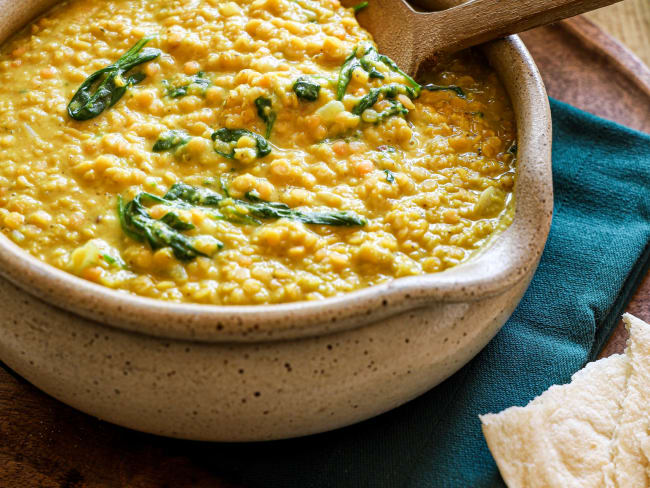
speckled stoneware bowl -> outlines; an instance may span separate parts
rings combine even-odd
[[[0,234],[0,359],[39,388],[75,408],[123,426],[157,434],[198,440],[243,441],[285,438],[324,431],[354,423],[389,410],[423,393],[451,375],[485,346],[511,314],[531,280],[547,237],[552,211],[550,112],[544,87],[532,59],[517,36],[485,46],[486,55],[507,88],[515,107],[518,129],[518,177],[515,189],[516,210],[513,224],[472,260],[442,273],[404,278],[324,301],[265,306],[211,306],[167,303],[117,292],[80,279],[38,261]],[[0,43],[36,15],[57,2],[53,0],[0,0]]]

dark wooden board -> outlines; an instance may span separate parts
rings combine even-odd
[[[217,460],[211,460],[209,445],[166,439],[139,433],[111,425],[76,411],[45,395],[5,368],[0,367],[0,488],[32,487],[71,488],[87,487],[180,488],[188,487],[237,488],[232,484],[225,482],[219,472]],[[523,37],[539,66],[551,96],[627,125],[650,132],[650,77],[635,62],[626,51],[587,21],[577,19],[526,33]],[[647,275],[627,309],[644,320],[650,320],[650,279]],[[624,330],[619,326],[604,351],[605,355],[621,351],[625,340]]]
[[[650,71],[644,64],[624,47],[584,17],[578,17],[520,34],[522,39],[533,56],[541,72],[549,96],[564,101],[589,112],[644,132],[650,132]]]

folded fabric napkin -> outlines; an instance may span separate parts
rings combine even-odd
[[[252,444],[219,444],[201,452],[210,456],[204,462],[217,472],[231,472],[234,480],[246,486],[269,488],[382,488],[493,487],[504,485],[482,435],[478,415],[526,403],[553,384],[569,382],[571,375],[598,354],[647,266],[650,253],[650,137],[552,100],[553,130],[553,167],[555,191],[555,212],[550,235],[538,270],[519,307],[501,331],[477,357],[444,383],[406,405],[371,420],[333,432],[298,439]]]

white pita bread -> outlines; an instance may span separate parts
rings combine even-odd
[[[571,384],[552,387],[524,407],[512,407],[500,413],[481,416],[485,438],[508,488],[592,488],[650,488],[650,325],[626,313],[624,320],[630,332],[626,355],[616,355],[591,363],[573,376]]]
[[[498,414],[481,415],[484,435],[508,488],[601,488],[605,486],[603,468],[610,460],[610,440],[614,434],[621,411],[621,406],[629,371],[628,358],[622,355],[616,355],[587,365],[573,376],[571,384],[552,387],[525,407],[512,407]]]
[[[650,326],[630,314],[624,314],[623,319],[630,333],[630,338],[627,345],[626,354],[630,361],[631,371],[625,396],[623,400],[623,410],[611,444],[611,464],[606,468],[608,486],[644,488],[650,486],[650,466],[649,462],[650,448],[649,416],[650,412]]]

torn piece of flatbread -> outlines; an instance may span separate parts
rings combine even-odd
[[[629,314],[624,314],[623,319],[630,333],[630,338],[627,345],[626,352],[630,364],[631,370],[622,406],[622,413],[611,444],[611,462],[606,468],[606,487],[634,487],[645,488],[650,486],[650,430],[649,418],[650,412],[650,326],[644,322]]]
[[[571,487],[650,488],[650,325],[626,313],[623,317],[630,334],[625,356],[616,355],[590,364],[574,375],[571,384],[553,387],[523,407],[509,408],[500,413],[481,416],[483,431],[491,451],[509,488]]]
[[[613,436],[621,413],[621,406],[630,369],[627,355],[615,355],[589,364],[573,376],[570,384],[552,387],[524,407],[511,407],[500,413],[480,416],[484,435],[502,476],[509,488],[601,488],[605,486],[603,469],[610,461],[610,440]]]

